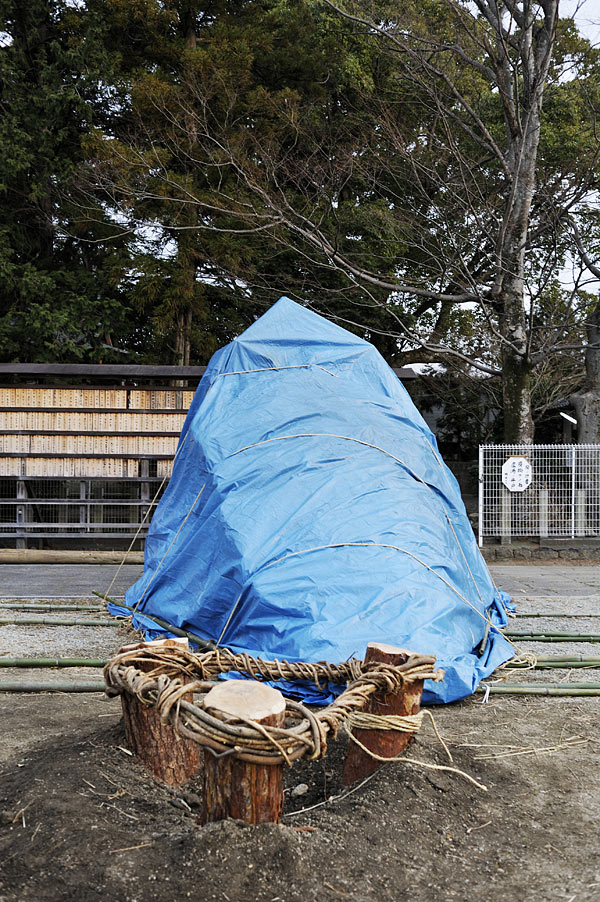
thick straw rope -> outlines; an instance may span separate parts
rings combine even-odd
[[[399,693],[409,683],[423,679],[442,680],[445,672],[434,669],[435,657],[413,654],[401,665],[375,664],[352,660],[336,665],[281,661],[265,661],[246,654],[236,654],[225,649],[218,649],[202,654],[195,654],[183,648],[171,647],[136,649],[119,654],[108,663],[104,672],[108,694],[131,693],[143,703],[155,707],[163,722],[168,722],[182,735],[218,753],[233,753],[242,760],[260,764],[290,764],[302,756],[313,760],[325,756],[328,734],[334,737],[351,716],[363,710],[371,695]],[[308,681],[323,689],[329,682],[349,685],[327,708],[315,714],[305,705],[286,699],[287,727],[262,726],[253,721],[231,722],[222,720],[203,705],[204,697],[214,685],[214,676],[229,671],[241,672],[259,680]],[[153,664],[152,672],[142,672],[136,665]]]

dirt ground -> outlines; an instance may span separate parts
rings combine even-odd
[[[485,784],[485,792],[458,775],[397,763],[386,765],[364,786],[339,798],[345,738],[331,744],[324,762],[298,764],[286,772],[286,805],[283,825],[248,827],[233,820],[201,828],[198,821],[202,782],[200,776],[182,791],[162,787],[127,753],[118,702],[99,694],[0,694],[3,743],[0,752],[0,902],[58,900],[139,902],[180,899],[273,902],[321,900],[395,900],[498,899],[527,902],[600,900],[600,698],[565,698],[492,695],[486,705],[479,694],[459,703],[433,709],[438,728],[453,753],[454,765]],[[600,567],[504,565],[491,568],[498,583],[519,598],[520,610],[600,613]],[[0,654],[39,654],[49,645],[48,630],[13,626],[0,629]],[[409,751],[410,757],[431,763],[449,764],[431,728],[426,726]],[[90,628],[80,653],[99,654],[109,641],[118,647],[125,631]],[[537,671],[532,679],[548,682],[597,681],[598,671]],[[549,626],[563,630],[567,620],[516,620],[514,628]],[[588,631],[594,620],[570,620],[567,628]],[[600,656],[600,645],[578,645],[568,649]],[[540,654],[564,654],[565,647],[539,644]],[[36,583],[32,573],[27,594],[53,594]],[[19,595],[9,573],[2,595]],[[509,681],[532,680],[531,673],[511,675]],[[54,627],[53,644],[60,644],[60,628]],[[302,783],[309,787],[303,794],[293,794]],[[76,636],[68,645],[76,653]],[[18,678],[32,679],[29,670]]]

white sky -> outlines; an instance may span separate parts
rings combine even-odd
[[[594,44],[600,44],[600,0],[562,0],[559,10],[561,16],[571,15],[574,14],[576,23],[581,32]]]

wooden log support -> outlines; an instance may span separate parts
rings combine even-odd
[[[169,785],[176,786],[186,783],[200,770],[202,762],[202,750],[200,745],[179,735],[170,724],[163,724],[158,713],[154,708],[144,704],[132,694],[124,692],[121,697],[126,737],[129,748],[154,775],[158,779]],[[121,651],[183,645],[188,648],[187,639],[167,639],[136,643],[123,647]],[[141,671],[148,672],[153,668],[150,661],[136,664]],[[191,696],[185,699],[192,700]]]
[[[409,684],[404,691],[395,695],[373,696],[364,712],[378,715],[410,715],[418,713],[420,709],[424,680],[418,680]],[[391,730],[372,730],[356,729],[352,732],[364,746],[377,755],[388,758],[394,758],[401,754],[413,738],[413,734]],[[381,763],[370,756],[350,739],[341,780],[344,786],[349,786],[366,777],[380,767]],[[369,643],[365,656],[365,663],[383,663],[398,665],[405,663],[411,652],[389,645],[377,643]]]
[[[271,822],[280,823],[284,800],[282,782],[283,765],[257,764],[242,761],[233,754],[217,757],[208,749],[204,751],[204,786],[202,820],[203,824],[230,818],[239,819],[251,824]],[[220,683],[207,694],[204,700],[204,706],[213,716],[232,722],[244,717],[266,726],[283,726],[285,722],[285,699],[279,691],[254,680],[233,680]]]

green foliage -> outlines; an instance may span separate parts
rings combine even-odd
[[[20,361],[96,360],[107,351],[101,348],[107,336],[122,329],[129,319],[121,282],[126,253],[116,245],[87,244],[107,237],[77,222],[71,198],[73,177],[82,156],[81,139],[93,122],[94,104],[100,104],[100,69],[105,70],[105,56],[97,21],[63,1],[34,0],[26,4],[11,0],[2,0],[0,7],[4,37],[0,52],[0,267],[2,282],[0,297],[0,334],[2,359]],[[101,220],[105,218],[99,206],[96,212]]]
[[[506,119],[497,85],[489,75],[492,30],[463,0],[346,3],[346,8],[378,22],[385,34],[340,17],[323,0],[30,0],[0,0],[5,40],[0,49],[0,339],[5,360],[110,360],[110,342],[139,360],[201,363],[284,292],[371,339],[392,363],[421,358],[447,360],[443,346],[497,369],[502,305],[495,298],[499,230],[511,188],[503,160],[489,149],[506,147]],[[565,264],[570,245],[563,211],[587,200],[599,181],[594,119],[600,103],[599,57],[571,24],[561,21],[545,98],[525,268],[532,305],[530,353],[581,337],[582,308],[572,304],[565,320],[565,299],[548,275]],[[437,294],[473,296],[479,308],[439,301]],[[430,294],[394,291],[399,280]],[[521,103],[528,88],[523,78],[514,85]],[[458,42],[472,62],[456,53]],[[419,350],[420,338],[435,350]]]

